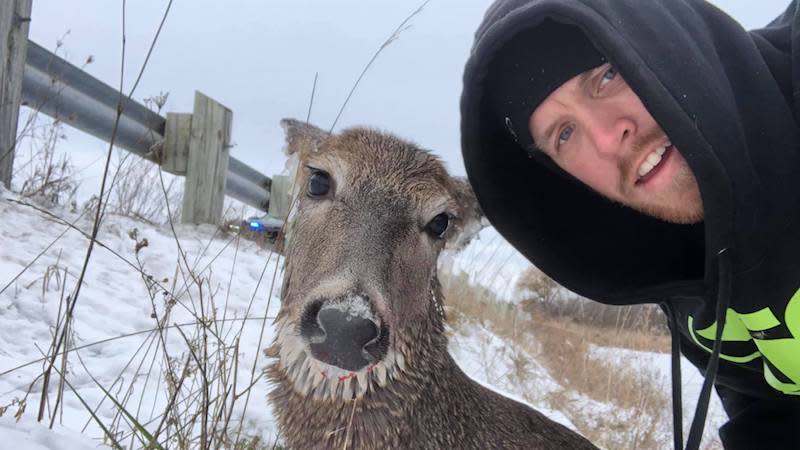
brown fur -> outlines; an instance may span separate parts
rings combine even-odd
[[[523,404],[504,397],[472,381],[459,368],[447,351],[441,290],[436,275],[437,257],[445,246],[461,247],[482,217],[467,182],[450,177],[440,162],[433,155],[393,136],[370,129],[355,128],[333,136],[306,124],[285,120],[289,155],[299,158],[295,210],[290,217],[291,229],[286,254],[286,267],[276,340],[267,352],[277,359],[266,371],[275,387],[269,396],[285,443],[293,449],[384,449],[388,448],[431,449],[595,449],[586,439]],[[313,359],[298,332],[299,317],[306,305],[315,299],[347,295],[362,291],[379,317],[391,329],[388,355],[383,360],[353,374]],[[305,194],[310,168],[327,171],[332,179],[330,196],[315,199]],[[452,216],[451,225],[442,240],[428,234],[424,227],[433,217],[444,212]]]

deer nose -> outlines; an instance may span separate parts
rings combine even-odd
[[[317,359],[328,364],[350,371],[356,371],[366,366],[375,360],[373,348],[381,333],[381,328],[371,311],[367,302],[362,296],[338,301],[324,301],[308,307],[301,322],[301,334],[309,343],[312,355]]]

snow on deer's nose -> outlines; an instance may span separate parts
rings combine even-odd
[[[339,299],[317,301],[308,306],[301,321],[301,334],[308,342],[313,356],[323,362],[350,371],[356,371],[381,359],[387,350],[378,344],[381,340],[382,334],[388,334],[382,328],[379,320],[372,311],[367,297],[359,295],[355,295]]]

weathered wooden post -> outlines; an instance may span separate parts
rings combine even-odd
[[[13,171],[14,150],[16,146],[18,118],[22,86],[23,73],[25,61],[32,0],[0,0],[0,182],[9,188]]]
[[[193,114],[182,114],[168,113],[167,118],[164,147],[161,157],[161,163],[164,170],[179,175],[185,175],[183,207],[181,219],[183,223],[200,223],[217,224],[221,222],[229,155],[232,118],[231,110],[201,93],[196,91]]]
[[[287,220],[291,204],[291,194],[293,178],[287,175],[274,175],[272,178],[269,203],[268,208],[268,214],[276,219]]]
[[[285,255],[284,250],[287,244],[291,239],[292,231],[289,219],[290,212],[292,205],[292,194],[295,174],[290,175],[274,175],[271,180],[270,192],[268,210],[268,214],[271,218],[281,220],[284,224],[282,228],[282,235],[279,235],[274,248],[280,255]]]
[[[191,134],[192,113],[167,113],[166,120],[163,149],[159,159],[154,162],[161,165],[162,170],[175,175],[186,176],[189,156],[189,150]]]

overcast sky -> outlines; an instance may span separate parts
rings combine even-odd
[[[320,74],[310,121],[329,129],[347,94],[366,63],[399,23],[422,2],[417,1],[357,0],[174,0],[164,29],[134,97],[138,100],[162,92],[170,92],[165,111],[191,113],[194,91],[198,89],[233,110],[233,155],[269,176],[283,171],[283,135],[278,123],[282,117],[305,118],[315,72]],[[459,100],[462,73],[474,32],[490,0],[432,0],[398,39],[384,50],[360,84],[336,128],[365,124],[389,130],[439,154],[455,174],[464,174],[459,147]],[[122,0],[34,0],[30,39],[53,51],[58,40],[63,38],[62,56],[80,66],[90,54],[95,59],[85,70],[113,87],[119,84],[122,26]],[[126,62],[125,83],[127,92],[138,72],[168,2],[164,0],[128,0],[126,14]],[[94,189],[107,144],[72,129],[61,147],[69,151],[76,166],[84,169],[84,188]],[[784,9],[789,0],[718,0],[713,2],[751,29],[765,24]]]

